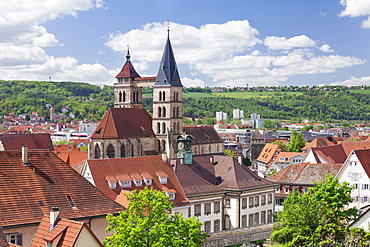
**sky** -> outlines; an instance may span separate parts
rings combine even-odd
[[[201,0],[62,0],[24,0],[10,1],[0,0],[0,80],[74,81],[98,85],[113,85],[116,77],[126,60],[125,55],[129,47],[132,62],[137,72],[142,76],[156,76],[169,29],[169,34],[183,85],[187,87],[228,87],[330,85],[370,85],[370,0]]]

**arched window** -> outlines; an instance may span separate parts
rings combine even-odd
[[[167,100],[165,98],[165,92],[163,90],[163,101]]]
[[[161,113],[162,110],[161,107],[158,107],[158,117],[161,117],[162,114]]]
[[[167,108],[163,107],[163,117],[166,117],[166,109]]]
[[[138,140],[139,142],[138,149],[139,147],[138,152],[138,156],[142,156],[142,142],[141,144],[140,140]]]
[[[115,157],[115,153],[114,148],[112,144],[108,144],[110,145],[107,147],[107,154],[108,158],[113,158]]]
[[[123,143],[120,148],[120,157],[125,157],[125,147]]]
[[[166,144],[165,140],[162,140],[161,144],[161,148],[162,152],[165,152],[165,148]]]
[[[162,101],[162,92],[160,90],[159,95],[159,101]]]
[[[158,148],[157,146],[158,152],[161,152],[161,144],[159,139],[157,142],[157,144]]]
[[[123,92],[123,102],[126,102],[126,92]]]
[[[162,123],[162,133],[165,134],[166,132],[166,124],[164,123]]]
[[[122,102],[122,93],[123,92],[119,91],[119,98],[118,102]]]
[[[173,110],[172,117],[174,117],[175,119],[176,115],[176,107],[174,107]]]
[[[159,121],[157,124],[157,133],[160,134],[161,127]]]
[[[180,117],[180,113],[178,112],[180,112],[179,107],[176,107],[176,117]]]
[[[97,143],[95,146],[95,159],[97,159],[101,158],[101,150],[99,145]]]

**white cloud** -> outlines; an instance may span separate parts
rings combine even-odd
[[[181,79],[181,81],[184,87],[204,87],[205,85],[204,81],[201,81],[203,80],[197,78],[193,79],[192,79],[185,77]]]
[[[324,52],[334,52],[333,48],[332,50],[331,47],[329,45],[325,44],[323,45],[319,48],[319,49]]]
[[[265,38],[264,43],[269,49],[276,50],[286,50],[294,48],[298,48],[313,47],[316,45],[315,41],[314,41],[305,35],[299,35],[301,36],[296,36],[288,39],[284,37],[269,36]]]
[[[351,86],[366,85],[370,85],[370,76],[363,77],[359,78],[353,76],[349,79],[344,81],[338,82],[339,81],[329,84],[332,85],[340,85]]]
[[[339,16],[343,17],[346,16],[354,17],[365,16],[369,16],[367,20],[363,21],[361,25],[362,28],[370,28],[370,1],[368,0],[340,0],[340,4],[346,8],[341,12]]]
[[[33,43],[35,46],[46,47],[54,46],[59,45],[59,42],[54,35],[50,33],[47,33],[40,36],[36,37],[35,36]]]

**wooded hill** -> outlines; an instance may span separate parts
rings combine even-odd
[[[312,119],[316,121],[337,122],[345,120],[354,121],[368,122],[370,111],[370,88],[364,87],[349,88],[342,86],[334,86],[332,87],[263,87],[244,89],[228,89],[222,92],[212,93],[209,88],[184,88],[184,116],[195,118],[214,118],[216,111],[228,112],[231,119],[233,109],[244,110],[245,118],[248,118],[250,113],[259,113],[263,119],[284,119],[298,122],[303,119]],[[34,111],[48,119],[49,115],[48,108],[53,105],[56,113],[60,112],[63,106],[67,106],[70,112],[74,114],[76,120],[88,119],[92,121],[100,120],[108,108],[113,107],[113,86],[107,86],[101,87],[84,83],[68,82],[21,81],[0,81],[0,115],[6,115],[12,112],[16,114],[30,114]],[[143,88],[144,95],[143,104],[148,111],[152,112],[152,88]]]

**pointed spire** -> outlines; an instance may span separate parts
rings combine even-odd
[[[158,73],[156,81],[154,85],[155,86],[175,86],[184,87],[182,86],[180,78],[175,59],[170,40],[169,33],[169,25],[167,29],[168,34],[167,41],[164,50]]]
[[[126,57],[127,61],[130,61],[130,58],[131,56],[129,52],[129,45],[127,45],[127,52]]]

